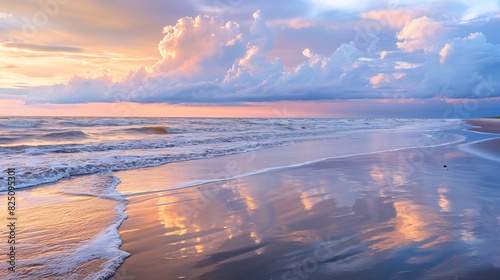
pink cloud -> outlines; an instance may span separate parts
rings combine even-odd
[[[425,16],[413,20],[409,23],[398,33],[396,37],[403,42],[397,42],[398,49],[399,48],[406,52],[413,52],[421,50],[428,53],[435,49],[436,43],[441,40],[446,30],[443,23],[435,21]]]
[[[384,82],[389,82],[389,81],[385,75],[381,73],[378,74],[369,78],[370,83],[375,86],[379,84],[383,81]]]
[[[179,20],[176,25],[169,25],[164,28],[164,37],[158,46],[162,59],[154,67],[155,71],[165,73],[169,76],[198,77],[205,75],[212,77],[216,74],[224,73],[231,65],[235,59],[243,55],[245,51],[245,45],[238,24],[231,22],[223,23],[221,19],[213,17],[203,16],[199,16],[195,18],[186,17]]]
[[[403,75],[405,74],[396,72],[397,73],[388,73],[390,74],[378,73],[378,74],[368,78],[369,81],[372,86],[377,87],[381,84],[388,84],[393,82],[405,76]]]
[[[294,18],[292,19],[279,22],[280,25],[282,25],[295,29],[299,29],[315,27],[321,24],[315,20],[308,19],[304,18]]]
[[[359,16],[364,19],[369,19],[378,21],[382,25],[394,29],[400,29],[404,27],[408,24],[414,19],[425,14],[427,12],[422,9],[394,9],[390,10],[375,10],[363,13]]]
[[[262,70],[262,66],[266,66],[265,57],[265,53],[269,51],[273,48],[274,44],[274,38],[273,34],[266,24],[265,19],[265,15],[260,11],[258,11],[253,14],[254,21],[250,29],[250,35],[247,52],[244,58],[239,61],[239,65],[243,66],[250,70],[254,75],[257,71]]]
[[[445,63],[446,59],[446,58],[448,55],[452,50],[452,44],[448,43],[440,50],[439,54],[440,56],[440,62],[441,64]]]
[[[0,12],[0,19],[9,18],[13,16],[11,14],[3,13],[5,12]]]
[[[380,59],[383,59],[387,56],[388,52],[386,51],[382,51],[380,54]]]

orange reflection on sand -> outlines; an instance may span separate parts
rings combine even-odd
[[[187,238],[185,236],[189,234],[197,233],[202,230],[202,225],[196,222],[196,219],[187,214],[191,213],[192,214],[197,212],[190,212],[190,209],[183,207],[179,207],[179,197],[161,195],[163,194],[158,194],[157,207],[158,220],[165,229],[164,236],[171,237],[175,237],[177,236],[182,237],[179,241],[170,243],[174,246],[178,247],[175,257],[186,257],[195,254],[200,254],[204,252],[206,248],[201,236],[195,236]]]
[[[198,231],[201,229],[196,225],[188,225],[187,218],[185,213],[181,213],[182,208],[170,207],[177,202],[177,198],[172,196],[160,196],[159,194],[158,203],[158,219],[165,229],[170,230],[164,234],[167,235],[182,235],[187,233],[189,228],[191,228],[190,231]]]
[[[320,186],[310,189],[305,190],[300,193],[300,200],[304,208],[304,210],[308,211],[312,209],[314,205],[318,203],[327,199],[331,198],[332,195],[330,194],[328,189],[327,186],[327,181],[324,180],[320,182],[321,186]]]
[[[380,169],[377,165],[373,165],[372,168],[371,172],[370,170],[370,175],[374,181],[375,180],[378,184],[385,184],[386,180],[386,177],[384,173],[380,171]]]
[[[383,170],[377,165],[372,165],[371,168],[370,175],[372,179],[376,182],[381,185],[393,184],[397,186],[399,186],[404,185],[407,181],[406,177],[401,173],[393,172],[389,173],[381,171]]]
[[[230,187],[232,189],[234,193],[239,195],[239,196],[245,203],[247,207],[247,209],[250,213],[255,210],[258,209],[259,206],[254,198],[251,193],[251,188],[246,187],[239,182],[241,181],[237,179],[233,181],[232,180]]]
[[[481,240],[477,235],[476,230],[475,230],[477,226],[477,220],[479,220],[479,214],[477,210],[476,209],[466,208],[468,209],[464,209],[463,214],[462,214],[465,219],[465,221],[461,223],[463,227],[460,231],[460,237],[465,243],[472,244],[476,243],[481,241]]]
[[[225,227],[227,235],[227,239],[230,239],[243,233],[243,231],[240,227],[243,223],[242,217],[238,215],[232,214],[234,215],[229,215],[225,221],[226,227]]]
[[[385,232],[369,239],[381,241],[369,247],[375,250],[387,250],[403,246],[411,242],[426,242],[419,247],[423,248],[427,248],[446,241],[451,238],[447,235],[436,236],[439,231],[439,227],[443,226],[446,222],[439,217],[430,207],[423,205],[416,204],[411,201],[407,200],[405,201],[398,201],[393,204],[396,211],[396,217],[390,220],[388,224],[393,226],[395,230],[390,232]]]
[[[252,232],[251,231],[250,236],[255,242],[255,244],[259,244],[261,242],[261,238],[258,236],[257,232]]]
[[[431,224],[425,220],[429,219],[436,218],[434,214],[429,211],[423,206],[415,204],[410,201],[402,201],[400,202],[394,202],[394,206],[396,210],[396,215],[397,219],[396,224],[396,230],[401,233],[406,240],[415,242],[419,242],[424,240],[428,238],[433,234],[430,230]]]
[[[300,199],[303,206],[306,211],[312,210],[311,209],[315,203],[315,202],[312,201],[310,195],[306,192],[302,192],[300,196]]]
[[[168,237],[169,243],[176,249],[167,253],[167,258],[182,258],[189,257],[205,253],[209,250],[215,250],[228,240],[240,236],[245,233],[247,226],[253,226],[245,223],[245,216],[249,214],[249,209],[244,209],[248,211],[237,211],[228,213],[227,209],[221,208],[224,204],[217,203],[217,197],[213,198],[207,198],[202,189],[198,191],[187,191],[173,195],[166,195],[163,193],[156,195],[157,215],[158,220],[164,228],[163,236]],[[251,203],[254,199],[247,190],[242,193],[243,188],[239,189],[238,184],[224,184],[220,188],[231,189],[249,208],[257,209],[256,205]],[[256,230],[251,230],[249,236],[255,244],[259,244],[262,239]],[[214,230],[215,226],[214,221],[224,221],[217,226],[220,230]]]

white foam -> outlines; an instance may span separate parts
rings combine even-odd
[[[167,163],[241,153],[266,148],[277,147],[293,143],[316,140],[333,139],[371,131],[399,128],[414,130],[434,131],[444,127],[450,127],[450,123],[437,120],[403,120],[341,119],[337,120],[313,119],[258,119],[246,120],[210,119],[208,120],[176,120],[177,124],[183,121],[187,122],[186,126],[206,126],[205,130],[209,131],[219,126],[234,130],[230,132],[206,132],[194,135],[167,138],[149,137],[142,139],[100,142],[83,144],[71,144],[0,148],[0,154],[4,154],[4,165],[15,166],[19,176],[18,188],[34,186],[55,181],[73,176],[103,172],[117,171],[162,165]],[[249,131],[242,131],[236,128],[241,124],[255,127]],[[0,191],[5,191],[7,187],[1,186]],[[111,120],[103,119],[103,124]],[[122,120],[130,123],[134,120]],[[113,124],[118,121],[112,118]],[[89,120],[93,123],[98,121]],[[457,125],[461,122],[455,121]]]
[[[109,197],[120,202],[108,213],[102,213],[98,215],[110,215],[111,221],[104,229],[94,236],[88,236],[84,232],[76,236],[82,236],[77,240],[68,240],[66,235],[62,232],[51,230],[50,235],[46,237],[59,241],[56,245],[52,243],[43,245],[33,240],[31,235],[27,235],[22,245],[26,251],[30,250],[28,246],[45,247],[42,254],[25,256],[19,260],[17,266],[23,268],[36,267],[36,269],[22,270],[17,278],[34,279],[84,279],[106,279],[112,276],[118,268],[130,254],[119,249],[122,243],[118,232],[118,228],[127,216],[125,212],[127,202],[123,198],[115,199],[118,194],[116,190],[119,179],[111,174],[100,174],[83,177],[65,184],[61,184],[61,191],[66,195],[72,194],[71,187],[86,189],[85,195],[92,195],[100,198]],[[69,227],[74,226],[76,219],[91,219],[82,223],[88,226],[97,223],[103,223],[99,220],[93,220],[87,216],[82,216],[77,213],[69,214],[63,222]],[[103,262],[100,267],[93,268],[93,272],[85,271],[89,275],[83,275],[76,268],[93,260],[102,260]],[[82,231],[86,229],[72,228],[70,230]],[[95,203],[104,203],[104,201]],[[97,191],[100,187],[102,190]]]

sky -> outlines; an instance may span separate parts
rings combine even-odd
[[[188,0],[182,1],[86,0],[0,0],[0,115],[75,116],[96,116],[237,117],[401,117],[464,118],[500,115],[500,0],[421,1],[379,0],[329,1],[325,0]]]

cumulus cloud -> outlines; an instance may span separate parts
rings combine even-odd
[[[436,51],[431,58],[421,65],[419,71],[415,71],[417,75],[412,78],[420,82],[416,88],[416,92],[424,93],[428,96],[435,96],[457,98],[472,98],[498,96],[500,93],[494,87],[499,87],[500,77],[497,70],[500,69],[500,45],[494,45],[488,42],[483,33],[473,33],[466,37],[460,38],[455,38],[448,41],[441,49]],[[488,86],[488,94],[477,95],[477,87],[483,83],[484,87],[487,80],[492,83]]]
[[[397,47],[407,52],[412,52],[422,50],[428,53],[435,49],[435,44],[441,40],[446,29],[442,23],[433,20],[425,16],[415,19],[410,22],[397,34],[397,38],[402,42],[397,43]]]
[[[204,16],[199,16],[195,18],[186,17],[179,20],[176,25],[171,25],[164,28],[164,32],[165,36],[158,46],[162,59],[154,67],[155,72],[163,72],[169,76],[184,77],[194,77],[199,78],[202,76],[208,79],[216,77],[227,70],[237,58],[241,57],[245,51],[245,45],[238,24],[233,22],[228,22],[224,24],[220,18]]]
[[[250,34],[248,40],[248,48],[245,57],[239,61],[238,66],[242,66],[249,70],[253,74],[257,74],[258,71],[264,71],[268,68],[273,66],[266,62],[265,54],[273,48],[274,44],[274,36],[272,32],[266,24],[265,19],[265,15],[261,11],[257,11],[257,12],[253,14],[254,21],[250,28]]]
[[[474,97],[474,89],[481,82],[481,78],[487,78],[499,68],[500,46],[490,43],[482,33],[474,33],[466,37],[447,38],[446,25],[425,16],[393,22],[388,28],[404,26],[396,35],[400,41],[396,48],[380,52],[363,51],[353,42],[345,42],[328,54],[317,53],[306,47],[302,52],[304,62],[292,67],[284,67],[280,58],[270,58],[269,53],[274,48],[275,36],[266,23],[264,12],[257,11],[249,28],[244,30],[235,22],[224,22],[218,17],[199,16],[180,19],[177,23],[164,28],[164,37],[158,45],[162,57],[156,64],[133,71],[116,83],[107,73],[91,78],[75,76],[68,83],[34,90],[25,102],[32,103],[45,103],[113,102],[117,101],[183,103],[208,102],[252,102],[290,100],[318,100],[410,98],[453,98]],[[500,96],[498,91],[490,94]]]

